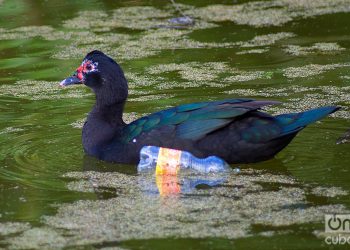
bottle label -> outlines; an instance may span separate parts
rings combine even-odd
[[[181,155],[182,151],[173,149],[163,148],[161,147],[158,154],[156,169],[156,175],[176,175],[180,167],[180,163]]]

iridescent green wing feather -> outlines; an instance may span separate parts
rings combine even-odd
[[[138,136],[143,132],[147,132],[168,125],[176,125],[176,136],[183,139],[197,140],[203,137],[207,134],[225,126],[231,122],[237,117],[266,105],[274,104],[277,102],[263,101],[255,101],[251,99],[230,99],[228,100],[210,102],[206,102],[187,104],[161,111],[139,119],[126,126],[123,132],[123,137],[122,141],[126,143],[129,142]]]

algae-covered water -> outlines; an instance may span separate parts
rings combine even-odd
[[[177,1],[175,5],[170,1],[68,1],[0,0],[0,249],[50,249],[54,248],[113,249],[312,249],[350,247],[325,244],[324,213],[350,213],[349,190],[350,134],[345,134],[350,127],[350,0],[339,0],[203,1]],[[298,135],[290,145],[273,159],[262,163],[243,165],[233,165],[230,173],[205,175],[192,172],[185,172],[176,177],[156,177],[151,173],[137,175],[136,166],[104,163],[84,155],[81,143],[81,126],[94,101],[94,96],[83,86],[61,89],[57,84],[77,68],[85,54],[94,49],[100,49],[117,60],[122,66],[129,81],[129,96],[124,119],[129,122],[143,115],[182,103],[240,97],[278,100],[284,104],[268,108],[268,112],[276,114],[303,110],[324,105],[340,105],[343,109],[330,117],[310,126]],[[184,15],[191,17],[192,22],[181,23],[181,19],[173,19]]]

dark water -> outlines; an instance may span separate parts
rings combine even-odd
[[[256,2],[234,1],[235,7],[228,6],[232,1],[184,1],[176,7],[167,1],[5,1],[0,1],[0,225],[0,247],[25,248],[79,247],[90,249],[108,247],[119,247],[129,249],[244,249],[251,248],[272,249],[315,249],[327,246],[319,232],[324,232],[323,213],[348,212],[350,184],[349,156],[350,144],[336,144],[336,140],[350,128],[350,35],[350,1],[262,1]],[[275,159],[257,164],[234,166],[242,170],[241,174],[229,174],[218,189],[207,187],[182,190],[166,207],[175,207],[164,212],[164,197],[159,197],[154,179],[137,175],[135,166],[124,166],[104,163],[84,156],[81,144],[81,124],[94,102],[94,96],[84,87],[60,89],[57,84],[76,69],[84,55],[92,49],[101,49],[116,59],[124,69],[130,85],[130,92],[125,119],[130,121],[145,114],[183,103],[239,97],[280,100],[284,105],[268,108],[271,113],[293,112],[324,105],[340,105],[344,108],[334,115],[308,127],[284,150]],[[167,20],[184,14],[192,16],[195,25],[179,26]],[[111,177],[98,175],[93,177],[84,175],[85,171],[112,172]],[[311,207],[310,216],[293,217],[293,213]],[[204,215],[206,206],[213,206],[217,202],[217,213]],[[293,192],[302,192],[301,199],[293,197]],[[272,223],[263,217],[268,215],[276,218]],[[274,200],[278,201],[276,207],[266,208]],[[179,184],[185,186],[187,176],[182,178]],[[91,190],[91,185],[91,179],[99,188]],[[146,210],[148,202],[158,205]],[[243,201],[246,194],[247,203],[229,203]],[[287,195],[288,201],[277,200]],[[147,214],[159,211],[160,216]],[[250,213],[243,212],[252,208],[257,208]],[[230,200],[224,199],[237,192]],[[253,199],[267,201],[261,204]],[[67,226],[70,217],[73,224]]]

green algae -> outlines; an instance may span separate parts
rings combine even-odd
[[[205,83],[197,81],[190,81],[186,82],[178,81],[163,81],[153,86],[157,89],[162,90],[169,90],[177,88],[187,89],[188,88],[194,88],[199,87],[205,85],[211,86],[216,85],[215,83],[211,82],[207,82]],[[218,85],[222,86],[222,84],[218,84]]]
[[[299,67],[290,67],[274,71],[276,72],[266,71],[247,71],[229,67],[227,63],[221,62],[214,62],[202,63],[191,62],[187,63],[181,63],[161,64],[149,67],[145,71],[155,77],[146,76],[141,74],[137,78],[131,74],[130,76],[135,77],[136,82],[141,82],[141,85],[154,85],[160,89],[170,89],[176,87],[197,87],[203,85],[211,86],[215,87],[220,86],[225,86],[225,82],[238,82],[255,80],[260,79],[271,79],[275,73],[277,73],[281,71],[284,77],[291,79],[298,78],[304,78],[312,76],[316,76],[335,69],[349,67],[348,63],[327,64],[323,65],[315,64],[310,64]],[[163,74],[169,72],[177,72],[181,78],[187,82],[164,82]],[[280,90],[276,89],[274,92],[278,91],[286,96],[288,96],[283,88]],[[238,93],[249,91],[237,89],[232,92],[240,94]],[[134,83],[132,86],[136,86]]]
[[[75,58],[79,58],[81,59],[89,52],[97,49],[103,51],[113,57],[121,57],[120,53],[114,49],[116,46],[121,45],[128,42],[131,38],[131,36],[126,34],[113,33],[105,34],[106,33],[99,34],[89,31],[74,31],[72,37],[69,44],[67,45],[58,46],[57,52],[52,55],[52,58],[62,59]]]
[[[138,119],[144,115],[146,114],[142,114],[134,112],[129,112],[131,113],[124,113],[123,115],[123,119],[126,124],[127,122],[127,124],[132,122],[136,120],[137,119]]]
[[[213,23],[207,22],[206,17],[203,13],[197,19],[194,26],[187,30],[166,29],[156,28],[162,26],[169,27],[169,18],[174,16],[174,11],[170,8],[160,9],[148,6],[136,6],[117,9],[109,13],[102,11],[87,11],[79,12],[75,18],[65,21],[62,29],[55,29],[49,26],[32,26],[16,28],[11,30],[2,29],[0,38],[5,39],[25,39],[32,37],[40,37],[46,40],[57,40],[62,39],[70,42],[68,45],[60,46],[56,53],[51,57],[61,59],[76,58],[80,58],[88,52],[94,49],[99,49],[120,60],[128,60],[145,57],[153,56],[160,53],[162,50],[177,49],[224,48],[231,47],[240,46],[244,48],[266,46],[274,44],[279,40],[294,37],[295,34],[288,32],[281,32],[273,34],[259,35],[249,41],[233,42],[223,42],[219,43],[211,42],[201,42],[188,38],[188,34],[197,29],[205,29],[217,26]],[[291,8],[296,8],[291,2],[275,3],[275,0],[270,2],[252,3],[247,3],[248,7],[268,9],[270,7],[285,5]],[[232,8],[236,8],[240,10],[246,10],[246,4],[241,5],[226,6],[215,5],[207,6],[214,12],[214,16],[219,15],[225,20],[224,16],[215,13],[228,11]],[[114,32],[104,33],[115,29],[116,28],[125,28],[129,29],[140,30],[141,32],[127,34]],[[331,44],[318,43],[312,50],[329,51]],[[185,5],[181,7],[187,11],[197,12],[201,12],[200,9]],[[264,49],[238,52],[242,54],[247,53],[263,53]],[[325,3],[320,3],[312,6],[316,8],[318,6],[325,12]],[[287,47],[286,50],[291,52],[294,47]],[[343,49],[333,47],[333,51]],[[307,9],[308,15],[311,10]],[[214,18],[212,21],[219,21]],[[302,4],[297,8],[302,8]]]
[[[258,71],[246,72],[242,71],[238,73],[238,74],[230,76],[224,79],[224,81],[229,82],[242,82],[255,80],[260,79],[270,79],[271,77],[271,75],[263,71]]]
[[[261,35],[257,36],[250,40],[245,42],[238,42],[239,45],[244,48],[257,47],[271,45],[275,44],[276,42],[280,40],[289,38],[297,36],[293,33],[289,32],[280,32],[278,33],[274,33],[263,35]]]
[[[334,64],[327,64],[323,65],[317,64],[309,64],[304,66],[298,67],[290,67],[283,69],[283,75],[288,78],[304,78],[321,74],[327,71],[333,70],[338,68],[349,67],[350,65],[349,63],[336,63]]]
[[[202,42],[191,39],[187,36],[195,29],[203,29],[212,27],[198,22],[190,29],[185,30],[152,28],[148,28],[158,15],[160,17],[172,16],[170,14],[152,7],[143,6],[145,7],[127,7],[122,10],[116,9],[117,13],[112,14],[114,19],[110,20],[111,16],[101,11],[93,11],[83,12],[77,17],[64,23],[64,28],[70,29],[55,29],[49,26],[34,26],[22,27],[9,30],[3,29],[0,36],[1,39],[24,39],[36,37],[51,41],[58,40],[66,40],[70,43],[58,47],[57,52],[52,55],[53,58],[61,59],[76,58],[80,58],[91,50],[98,49],[120,60],[128,60],[145,57],[154,56],[164,50],[177,49],[225,48],[238,46],[245,47],[255,47],[271,45],[279,40],[295,36],[293,33],[285,32],[257,36],[251,40],[239,42]],[[113,29],[118,27],[139,29],[144,31],[140,33],[131,34],[117,33],[102,33],[101,26],[105,29]],[[120,11],[125,12],[121,18],[119,17]],[[149,17],[154,12],[156,17]],[[125,13],[135,13],[129,16]],[[136,23],[129,22],[133,19]],[[146,21],[151,19],[150,23]]]
[[[136,58],[144,57],[159,54],[162,50],[191,49],[216,48],[228,47],[233,46],[233,43],[226,43],[202,42],[190,39],[187,35],[192,32],[188,30],[173,30],[175,29],[167,30],[158,29],[156,30],[148,30],[142,33],[136,40],[132,40],[127,43],[120,46],[116,49],[120,54],[121,58],[128,60]]]
[[[52,58],[59,59],[69,59],[74,58],[79,59],[83,59],[86,54],[94,50],[98,50],[103,51],[107,54],[113,57],[117,56],[116,52],[114,51],[110,45],[106,44],[87,45],[79,46],[79,47],[74,44],[67,46],[60,46],[57,52],[52,55]]]
[[[91,51],[93,48],[102,50],[111,56],[119,59],[117,60],[129,60],[138,58],[147,57],[159,54],[162,50],[181,49],[210,48],[217,48],[233,46],[233,43],[213,43],[201,42],[190,39],[186,36],[192,31],[185,30],[165,29],[153,29],[151,30],[147,30],[139,34],[135,35],[133,39],[128,39],[127,35],[126,37],[120,36],[124,39],[118,40],[118,43],[110,43],[102,38],[103,42],[95,45],[89,44],[83,44],[79,42],[72,43],[67,49],[66,46],[62,46],[60,51],[53,55],[54,58],[62,59],[71,58],[81,58],[86,51]]]
[[[132,72],[128,71],[126,73],[125,71],[125,76],[128,81],[128,84],[129,88],[133,89],[135,88],[149,86],[156,84],[160,81],[158,80],[164,80],[161,78],[150,77],[149,75],[136,72]]]
[[[272,76],[266,72],[262,71],[247,71],[241,70],[234,68],[229,67],[227,63],[221,62],[209,62],[205,63],[189,62],[190,63],[174,64],[176,63],[168,64],[162,64],[151,67],[147,69],[147,73],[154,75],[161,75],[164,73],[173,72],[177,72],[183,80],[186,80],[186,82],[182,82],[176,83],[172,82],[168,83],[164,83],[160,85],[159,89],[167,89],[177,87],[197,87],[203,85],[215,87],[221,87],[227,85],[232,82],[238,82],[249,81],[259,79],[268,79]]]
[[[236,53],[238,55],[253,54],[260,54],[268,52],[269,50],[265,48],[266,49],[257,49],[243,50]]]
[[[81,118],[83,119],[80,119],[76,121],[74,121],[73,123],[69,124],[74,128],[82,129],[86,121],[86,118]]]
[[[252,2],[244,4],[236,5],[212,5],[185,12],[187,14],[195,16],[197,18],[201,18],[207,21],[214,22],[218,22],[231,21],[240,24],[249,25],[257,27],[269,26],[282,24],[292,20],[287,14],[287,11],[284,9],[269,9],[266,7],[272,7],[271,4],[273,2]]]
[[[174,94],[154,94],[150,95],[146,95],[138,97],[131,98],[127,99],[131,102],[139,102],[150,101],[162,99],[169,99],[175,96]]]
[[[93,34],[81,32],[81,37],[77,35],[74,42],[68,46],[62,46],[61,49],[52,57],[60,59],[78,58],[95,48],[104,51],[111,56],[119,59],[117,60],[129,60],[157,55],[163,50],[190,49],[226,48],[238,47],[247,48],[273,45],[280,40],[290,38],[295,36],[295,34],[288,32],[273,33],[264,35],[257,36],[250,40],[237,42],[223,42],[219,43],[215,42],[201,42],[188,38],[188,35],[192,32],[191,30],[159,29],[145,30],[140,34],[135,35],[132,37],[129,35],[117,34],[108,36],[99,34]],[[88,36],[88,40],[84,38]]]
[[[11,247],[9,248],[16,249],[58,249],[62,248],[67,245],[69,241],[69,237],[65,237],[55,230],[48,228],[42,227],[44,228],[34,228],[24,231],[22,235],[14,238],[10,238],[7,242]]]
[[[101,11],[83,11],[78,13],[77,17],[70,20],[65,21],[64,26],[65,28],[74,29],[83,29],[97,31],[109,31],[118,28],[124,28],[134,30],[146,30],[160,28],[178,28],[180,25],[169,22],[169,19],[175,17],[174,8],[169,7],[169,5],[162,9],[151,6],[142,6],[124,7],[116,9],[109,13]],[[216,27],[217,25],[199,19],[194,25],[188,26],[192,29],[202,29]],[[183,8],[192,9],[194,8],[187,5],[182,5]],[[180,28],[184,28],[187,26],[183,26]]]
[[[303,56],[313,54],[335,54],[340,53],[340,52],[345,50],[345,48],[341,47],[339,44],[335,43],[316,43],[311,46],[307,46],[291,45],[287,45],[283,50],[287,53],[296,56]]]
[[[7,127],[7,128],[0,130],[0,135],[4,134],[13,133],[24,131],[25,129],[17,127]]]
[[[31,248],[59,246],[64,247],[134,239],[166,238],[171,237],[201,238],[208,237],[221,237],[232,239],[251,236],[252,225],[263,225],[273,227],[277,227],[319,222],[323,220],[324,213],[347,212],[346,208],[341,205],[312,205],[307,200],[309,189],[290,176],[274,174],[263,171],[248,169],[243,169],[240,174],[230,174],[224,178],[222,184],[214,188],[206,189],[196,188],[188,190],[183,194],[158,197],[154,174],[146,174],[134,176],[115,172],[111,173],[85,172],[70,172],[63,176],[72,180],[68,184],[69,189],[80,192],[94,192],[99,193],[107,188],[118,196],[107,200],[85,201],[77,201],[71,204],[65,204],[59,205],[57,214],[52,216],[44,216],[42,221],[45,226],[28,229],[18,236],[9,237],[6,241],[10,247],[19,248]],[[200,175],[187,172],[178,176],[177,180],[180,186],[185,186],[187,178],[194,179],[203,178],[215,180],[224,177],[219,175]],[[263,182],[274,183],[279,187],[275,190],[266,190],[259,184]],[[328,197],[330,193],[320,192],[319,195]],[[343,193],[331,191],[332,195],[343,195]],[[272,234],[271,229],[264,233]]]
[[[146,30],[157,25],[164,24],[163,19],[172,17],[170,13],[151,6],[136,6],[132,7],[125,7],[114,10],[111,15],[101,11],[85,11],[79,12],[77,16],[73,19],[64,22],[64,27],[74,29],[95,29],[99,30],[99,28],[103,27],[104,31],[109,30],[115,28],[125,28],[141,30]]]
[[[171,64],[164,64],[155,66],[148,68],[147,72],[151,74],[159,74],[167,72],[178,71],[182,79],[187,80],[193,82],[205,82],[212,81],[218,78],[220,73],[224,73],[224,72],[229,70],[229,66],[225,63],[219,62],[199,63],[195,62],[188,63],[178,64],[173,63]]]
[[[33,100],[63,99],[70,98],[83,98],[92,95],[84,89],[79,86],[74,87],[68,91],[64,90],[60,87],[58,82],[43,81],[27,80],[16,81],[14,84],[6,84],[0,85],[0,89],[1,95],[13,96],[15,97]]]
[[[255,222],[258,224],[263,224],[268,223],[268,225],[277,227],[280,226],[286,226],[296,224],[310,223],[315,221],[322,222],[324,218],[324,214],[329,213],[340,213],[345,208],[341,205],[323,205],[325,206],[312,207],[304,209],[290,209],[287,214],[283,211],[279,211],[275,213],[271,220],[271,215],[266,214],[262,214],[261,216],[257,218]],[[286,223],[286,221],[290,221],[290,224]]]
[[[339,77],[345,80],[350,80],[350,76],[346,75],[344,75],[342,76]]]
[[[19,233],[30,229],[31,227],[29,223],[11,222],[3,222],[5,223],[0,223],[0,236],[5,236],[7,235]]]
[[[349,192],[338,187],[316,187],[312,189],[311,193],[318,196],[331,197],[344,196],[349,194]]]
[[[155,55],[166,49],[217,47],[228,46],[228,44],[212,43],[204,43],[188,39],[185,35],[191,33],[191,30],[215,27],[215,24],[210,24],[200,21],[195,23],[190,30],[166,29],[161,27],[172,27],[168,20],[173,14],[170,9],[164,10],[149,6],[137,6],[133,7],[127,7],[116,9],[110,14],[100,11],[88,11],[80,12],[77,17],[65,22],[64,27],[69,29],[90,30],[88,37],[82,32],[83,37],[79,35],[73,38],[73,43],[68,47],[62,46],[60,51],[53,55],[54,58],[62,59],[69,58],[77,58],[88,51],[93,49],[90,45],[97,46],[95,47],[108,53],[108,54],[121,60],[127,60]],[[100,32],[102,27],[104,32],[119,28],[124,28],[142,31],[131,35],[119,34],[114,32],[108,35]]]
[[[237,24],[244,25],[248,25],[256,27],[280,26],[295,20],[313,17],[321,15],[345,12],[345,13],[350,12],[350,8],[348,2],[345,0],[336,0],[332,1],[322,0],[313,1],[303,0],[296,1],[292,0],[274,0],[272,1],[261,1],[249,2],[241,4],[227,5],[211,5],[204,7],[185,11],[186,14],[211,22],[218,22],[231,21]]]
[[[148,6],[137,6],[133,7],[127,7],[114,10],[111,14],[101,11],[84,11],[79,13],[77,17],[66,21],[61,29],[55,29],[49,26],[35,26],[21,27],[13,29],[0,29],[0,40],[19,39],[26,39],[35,37],[39,37],[45,40],[66,40],[70,43],[59,47],[57,52],[51,57],[61,59],[74,58],[78,58],[90,51],[94,49],[102,50],[114,57],[126,60],[154,55],[165,49],[190,48],[203,48],[228,46],[228,44],[212,43],[204,43],[188,39],[185,35],[196,29],[202,29],[215,27],[215,24],[206,24],[200,21],[191,26],[191,30],[162,29],[156,26],[168,26],[172,24],[167,20],[174,14],[169,10],[162,10]],[[142,30],[145,32],[129,34],[113,32],[105,33],[116,28],[126,28],[131,29]]]
[[[58,31],[55,29],[49,26],[26,26],[17,28],[12,29],[8,29],[10,30],[0,28],[0,40],[6,40],[25,39],[37,37],[39,37],[45,40],[57,40],[61,39],[64,40],[68,40],[72,38],[73,33],[69,32]]]
[[[112,247],[104,247],[100,249],[103,250],[125,250],[128,248],[121,247],[117,246],[119,247],[114,246]]]

